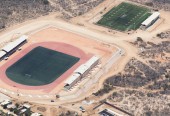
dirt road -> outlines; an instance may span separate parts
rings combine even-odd
[[[150,32],[146,31],[140,31],[142,30],[137,31],[134,33],[129,35],[123,33],[109,34],[105,32],[102,33],[101,31],[97,29],[99,27],[92,24],[90,24],[84,20],[84,26],[79,26],[75,24],[72,24],[68,22],[64,21],[60,19],[55,19],[55,15],[44,17],[29,21],[23,23],[12,27],[8,29],[4,32],[0,33],[0,43],[2,43],[11,40],[11,38],[15,35],[21,35],[25,34],[28,35],[33,34],[38,31],[42,29],[47,27],[52,26],[81,35],[86,37],[89,38],[102,41],[105,42],[116,45],[125,50],[126,53],[124,57],[120,59],[116,66],[114,66],[114,71],[109,71],[111,72],[107,75],[101,78],[101,79],[96,87],[98,89],[101,87],[103,82],[108,76],[113,75],[121,71],[124,67],[127,62],[133,57],[134,57],[138,58],[137,54],[138,50],[134,47],[130,45],[127,41],[134,41],[137,37],[141,37],[145,40],[148,40],[153,39],[154,36],[158,33],[168,29],[170,26],[170,20],[167,20],[169,17],[170,16],[168,12],[161,11],[162,13],[162,18],[165,18],[165,20],[162,25],[160,25],[158,29],[154,31]],[[90,95],[93,91],[93,89],[86,94],[73,101],[75,101],[83,99],[86,96]],[[75,23],[77,20],[81,20],[81,17],[80,17],[75,20]],[[41,100],[37,102],[44,103],[43,99],[41,102]],[[45,103],[49,103],[49,101],[45,101]],[[58,104],[64,103],[62,102],[58,102]],[[90,12],[86,14],[88,15]],[[55,103],[50,103],[53,104]]]

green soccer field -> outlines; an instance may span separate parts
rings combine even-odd
[[[18,83],[31,86],[36,86],[45,85],[50,83],[54,81],[64,73],[76,63],[81,59],[73,56],[72,56],[59,52],[42,47],[36,47],[26,55],[19,60],[11,66],[6,70],[6,74],[8,77],[9,78],[17,83]]]
[[[138,29],[143,21],[147,19],[151,14],[149,9],[147,8],[135,5],[124,2],[113,8],[108,12],[104,15],[103,14],[103,18],[97,22],[97,24],[102,26],[117,30],[121,31],[125,31],[134,30]]]

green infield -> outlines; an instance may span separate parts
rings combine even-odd
[[[40,46],[35,48],[19,60],[11,66],[6,70],[6,74],[8,77],[9,78],[15,82],[18,83],[31,86],[36,86],[45,85],[50,83],[54,81],[64,73],[76,63],[81,59],[73,56],[72,56],[59,52],[42,47],[41,48]]]
[[[113,8],[108,12],[104,15],[103,14],[103,18],[97,22],[97,24],[102,26],[117,30],[121,31],[125,31],[134,30],[138,29],[143,21],[147,19],[151,14],[149,9],[147,8],[135,5],[124,2]]]

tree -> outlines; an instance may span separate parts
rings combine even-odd
[[[139,42],[143,42],[143,39],[141,37],[137,37],[137,41]]]
[[[168,74],[165,75],[166,78],[170,78],[170,75]]]
[[[56,95],[57,100],[59,97],[60,99],[60,95]]]
[[[151,2],[144,3],[148,6],[153,6],[153,3],[152,2]]]
[[[145,113],[146,116],[151,116],[152,114],[152,112],[151,111],[148,111],[146,112]]]
[[[49,5],[49,1],[47,0],[43,0],[43,2],[45,5]]]
[[[19,106],[19,104],[17,103],[15,105],[17,109]]]

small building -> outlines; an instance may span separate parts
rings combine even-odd
[[[17,107],[13,104],[9,104],[8,106],[7,104],[7,109],[11,111],[12,111]]]
[[[99,115],[102,116],[115,116],[114,112],[112,112],[112,111],[108,109],[104,109],[103,111],[99,112]]]
[[[0,51],[0,61],[4,59],[6,56],[6,52],[4,51]]]
[[[24,116],[25,113],[26,115],[27,109],[23,108],[25,109],[21,109],[19,113],[19,115],[23,115]]]
[[[14,113],[20,116],[20,115],[23,116],[30,116],[31,111],[30,110],[31,106],[27,104],[25,104],[17,108],[15,112]]]
[[[155,12],[150,16],[143,22],[142,21],[141,27],[142,29],[146,29],[147,28],[157,21],[157,20],[160,16],[160,13],[159,12]]]
[[[3,108],[7,108],[7,104],[8,105],[13,103],[9,100],[8,99],[4,100],[1,104],[1,105]]]
[[[122,115],[117,113],[109,109],[105,109],[100,112],[99,113],[100,116],[124,116]]]
[[[21,46],[28,41],[27,40],[28,37],[24,35],[25,36],[22,36],[16,40],[12,42],[11,42],[2,48],[2,51],[4,51],[9,55],[11,55],[13,53]]]
[[[80,74],[76,73],[72,74],[65,82],[65,84],[64,88],[69,89],[73,87],[77,82],[81,80],[81,78]]]
[[[31,116],[43,116],[39,113],[32,113]]]
[[[25,105],[24,103],[23,108],[30,109],[32,107],[30,105],[26,104]]]

